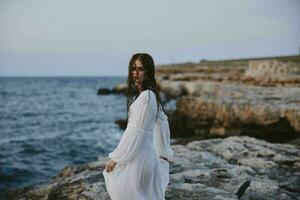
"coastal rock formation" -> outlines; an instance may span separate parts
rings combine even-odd
[[[184,66],[165,66],[157,69],[159,84],[162,92],[169,98],[176,99],[176,110],[170,117],[173,137],[199,136],[199,138],[222,137],[234,135],[248,135],[274,142],[284,142],[300,137],[300,56],[293,61],[285,60],[256,60],[233,62],[206,62],[198,64],[187,64]],[[185,135],[187,131],[190,135]]]
[[[212,139],[192,142],[185,145],[172,145],[175,153],[175,162],[170,164],[170,183],[167,189],[166,198],[170,200],[177,199],[190,200],[197,199],[216,200],[214,199],[227,200],[231,200],[238,199],[238,195],[242,200],[259,199],[280,199],[284,200],[297,199],[300,195],[300,150],[297,146],[286,144],[273,144],[246,136],[242,137],[237,137],[233,136],[225,139]],[[105,163],[105,158],[102,158],[97,161],[82,166],[74,167],[67,167],[45,184],[34,188],[24,188],[10,193],[6,198],[11,200],[16,199],[35,199],[54,200],[61,199],[108,200],[110,199],[106,191],[102,173]]]
[[[107,88],[99,88],[97,92],[98,95],[105,95],[113,93],[111,92],[113,91],[109,91],[111,90]]]
[[[115,85],[113,89],[113,92],[116,93],[125,93],[127,88],[127,84],[125,83],[121,83],[116,85]]]
[[[245,72],[245,74],[244,79],[247,80],[251,79],[257,82],[257,83],[272,84],[295,84],[300,83],[300,70],[299,63],[289,61],[285,62],[274,60],[268,60],[266,61],[251,61],[249,62],[249,66]]]
[[[120,83],[116,85],[111,89],[107,88],[99,88],[97,92],[98,95],[102,95],[115,94],[124,94],[122,95],[126,94],[127,87],[126,83]],[[137,94],[137,90],[134,88],[132,88],[132,90],[133,94]]]

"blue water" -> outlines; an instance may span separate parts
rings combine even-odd
[[[126,98],[122,95],[105,95],[101,96],[97,95],[97,89],[101,87],[111,88],[118,83],[124,82],[126,77],[42,77],[36,78],[0,78],[0,196],[9,190],[25,186],[33,185],[46,182],[52,176],[56,175],[58,171],[62,169],[67,165],[77,165],[96,160],[99,157],[106,156],[117,144],[123,132],[114,122],[121,118],[126,119]]]

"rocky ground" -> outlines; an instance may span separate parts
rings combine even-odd
[[[211,139],[191,142],[186,145],[172,145],[175,152],[175,161],[170,166],[170,182],[166,194],[166,199],[181,199],[192,200],[196,199],[215,200],[228,200],[241,199],[248,200],[252,199],[259,200],[292,200],[300,199],[300,148],[296,146],[287,144],[273,144],[246,136],[240,137],[233,136],[225,139]],[[46,184],[33,188],[26,188],[10,193],[7,199],[38,199],[57,200],[59,199],[106,200],[110,199],[106,190],[102,172],[104,168],[105,160],[100,158],[98,161],[82,166],[76,167],[68,166]]]

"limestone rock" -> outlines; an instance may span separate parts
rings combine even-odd
[[[235,135],[248,135],[274,142],[285,142],[300,137],[300,56],[294,58],[262,60],[253,60],[233,62],[212,62],[209,66],[207,61],[198,64],[182,66],[166,66],[158,69],[158,76],[163,77],[168,76],[168,79],[161,78],[159,83],[162,91],[171,98],[176,99],[177,102],[175,110],[170,117],[173,137],[182,137],[191,136],[203,138],[224,137]]]
[[[172,145],[175,153],[175,161],[170,164],[170,181],[166,193],[166,199],[173,200],[178,199],[187,200],[202,199],[213,200],[217,199],[224,200],[233,200],[238,199],[236,194],[247,180],[251,182],[241,191],[241,199],[245,200],[256,199],[263,199],[267,200],[280,199],[297,199],[300,195],[300,147],[288,144],[272,144],[265,141],[243,136],[245,137],[228,137],[225,139],[213,139],[198,141],[194,141],[185,145]],[[104,179],[102,173],[105,164],[106,158],[99,158],[99,160],[79,167],[67,167],[55,177],[54,177],[46,184],[30,188],[24,188],[10,193],[6,199],[42,199],[46,200],[57,199],[75,199],[94,200],[99,199],[108,200],[110,199],[105,187]]]

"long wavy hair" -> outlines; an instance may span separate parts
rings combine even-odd
[[[131,111],[129,109],[131,104],[133,103],[133,99],[135,96],[135,100],[139,95],[138,90],[134,82],[132,74],[132,67],[137,59],[138,60],[142,63],[142,64],[144,68],[144,79],[141,86],[142,90],[143,91],[148,89],[152,90],[155,94],[157,102],[157,110],[156,121],[158,116],[159,110],[159,105],[161,105],[162,110],[164,110],[162,105],[161,103],[161,99],[159,93],[160,89],[156,82],[155,75],[155,65],[153,59],[149,54],[145,53],[135,53],[130,60],[128,68],[127,90],[127,122],[129,117],[128,113]]]

